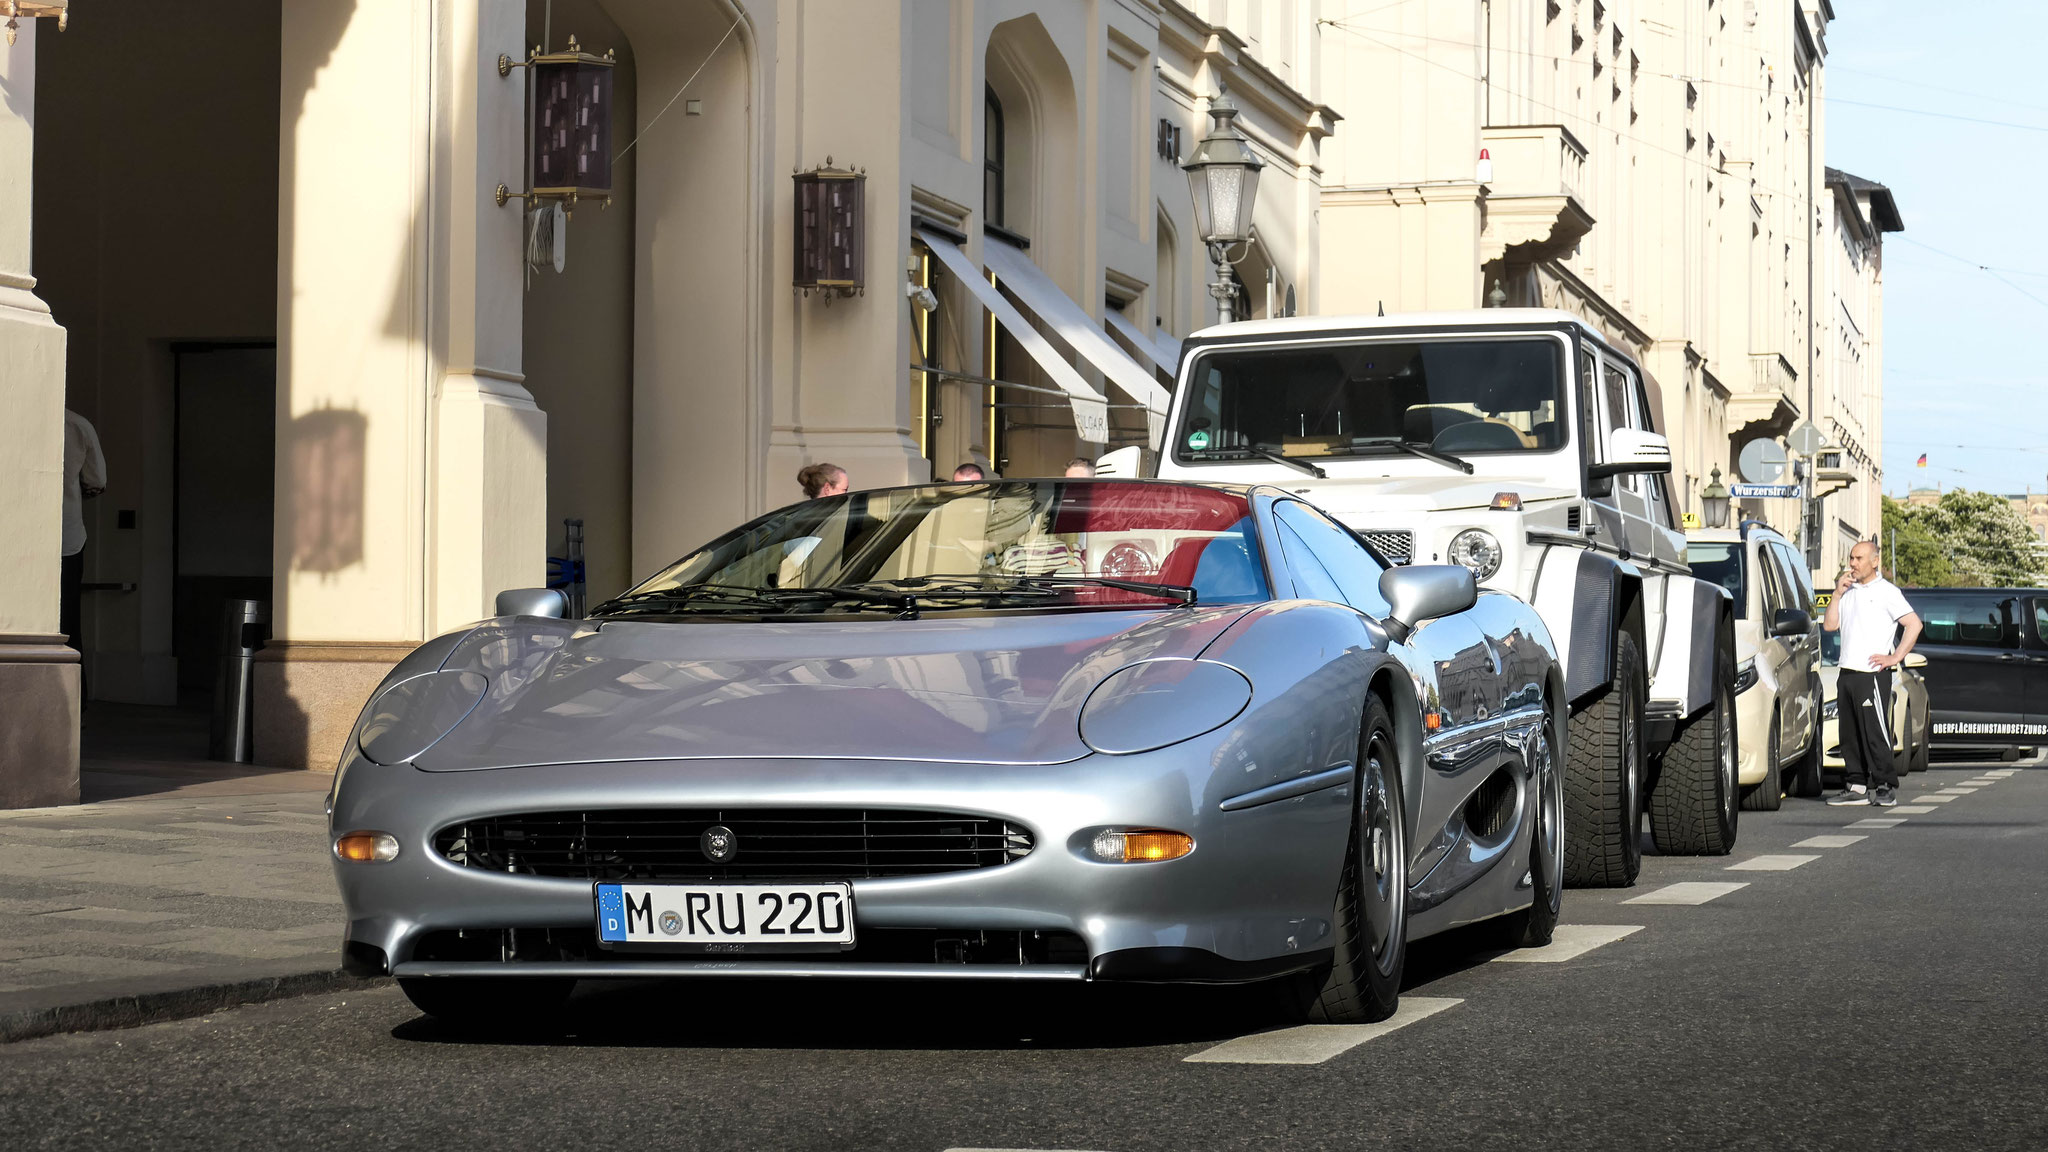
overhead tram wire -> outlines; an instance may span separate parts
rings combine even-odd
[[[1985,273],[2036,304],[2048,307],[2048,301],[2008,279],[2004,273],[2017,270],[1999,269],[1934,247],[1901,234],[1899,238],[1909,244],[1966,265]],[[2022,275],[2033,275],[2033,273],[2017,272]]]

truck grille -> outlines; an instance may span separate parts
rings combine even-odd
[[[1389,531],[1359,531],[1360,535],[1377,551],[1392,563],[1405,564],[1411,562],[1413,547],[1413,534],[1409,531]]]
[[[1027,856],[1035,846],[1029,831],[1018,825],[989,817],[925,811],[806,808],[802,809],[646,809],[545,812],[488,817],[443,828],[434,838],[436,851],[457,864],[498,872],[588,880],[824,880],[926,875],[997,866]],[[705,851],[705,832],[720,825],[731,832],[731,858],[715,862]]]

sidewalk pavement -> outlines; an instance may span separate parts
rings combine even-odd
[[[86,764],[87,804],[0,812],[0,1043],[63,1031],[131,1025],[358,982],[338,971],[343,917],[326,843],[324,801],[331,774],[215,764],[100,760]]]

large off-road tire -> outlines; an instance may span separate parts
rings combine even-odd
[[[1322,1023],[1350,1024],[1383,1021],[1396,1011],[1407,950],[1406,928],[1407,850],[1400,765],[1391,721],[1383,703],[1371,695],[1362,723],[1353,820],[1335,904],[1336,939],[1332,967],[1308,1013],[1311,1020]]]
[[[1782,778],[1778,767],[1781,751],[1779,733],[1779,714],[1773,713],[1766,752],[1767,770],[1764,780],[1755,785],[1749,786],[1743,791],[1741,804],[1742,810],[1771,811],[1780,810],[1783,796]]]
[[[1687,721],[1661,759],[1660,772],[1650,792],[1648,806],[1652,836],[1659,852],[1669,855],[1724,855],[1732,851],[1736,839],[1739,790],[1733,684],[1734,663],[1732,645],[1724,626],[1715,664],[1712,702],[1703,712]]]
[[[555,977],[416,977],[398,979],[401,991],[422,1012],[448,1024],[467,1029],[509,1030],[542,1027],[556,1019],[574,987],[575,979]]]
[[[1497,941],[1502,948],[1542,947],[1550,943],[1561,914],[1563,875],[1563,774],[1553,733],[1553,723],[1547,721],[1532,739],[1529,756],[1532,768],[1530,796],[1528,873],[1532,900],[1530,907],[1494,920]]]
[[[1626,630],[1616,638],[1615,676],[1605,694],[1571,719],[1563,783],[1565,826],[1564,880],[1568,887],[1627,887],[1634,884],[1641,867],[1640,836],[1644,766],[1642,731],[1647,684],[1637,639]]]

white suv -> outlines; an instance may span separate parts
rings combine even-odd
[[[1688,532],[1688,560],[1695,575],[1723,586],[1733,597],[1738,674],[1736,707],[1740,740],[1739,773],[1745,809],[1777,810],[1786,791],[1809,798],[1821,794],[1821,642],[1807,566],[1787,539],[1759,522],[1748,522],[1736,529],[1696,529]]]
[[[1728,594],[1691,576],[1665,484],[1670,460],[1650,382],[1629,356],[1570,313],[1490,308],[1472,312],[1255,321],[1209,328],[1187,340],[1157,475],[1190,480],[1273,483],[1308,496],[1395,562],[1461,562],[1486,585],[1517,594],[1537,607],[1565,658],[1573,714],[1567,775],[1567,879],[1578,885],[1628,886],[1640,868],[1639,828],[1646,807],[1657,846],[1666,853],[1723,854],[1734,846],[1737,808],[1733,618]]]

